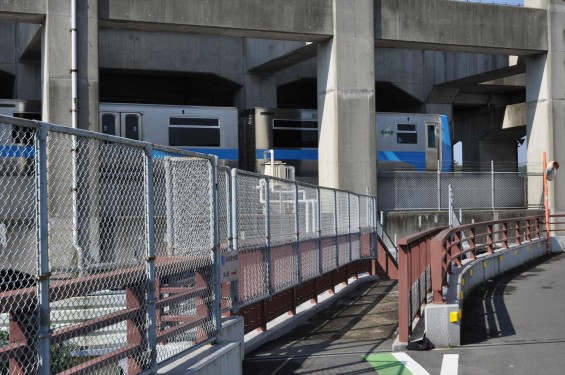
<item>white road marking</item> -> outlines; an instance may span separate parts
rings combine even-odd
[[[414,375],[431,375],[425,369],[404,352],[397,352],[393,353],[390,353],[399,361]]]
[[[441,370],[441,374],[439,375],[457,375],[458,373],[458,364],[459,354],[445,354],[443,358]]]

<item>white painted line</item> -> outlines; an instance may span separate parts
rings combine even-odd
[[[458,373],[458,364],[459,354],[445,354],[443,358],[441,370],[441,374],[439,375],[457,375]]]
[[[425,369],[404,352],[397,352],[393,353],[390,353],[399,361],[414,375],[431,375]]]

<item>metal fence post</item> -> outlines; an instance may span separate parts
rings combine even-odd
[[[296,243],[295,250],[296,261],[297,271],[297,279],[299,285],[302,281],[301,262],[300,243],[300,238],[299,205],[299,187],[296,182],[294,183],[295,189],[295,239]],[[305,205],[307,204],[305,201]],[[304,219],[307,220],[307,218]]]
[[[146,192],[145,196],[146,214],[146,234],[147,238],[146,259],[146,272],[148,280],[147,301],[147,306],[149,323],[148,332],[148,342],[150,354],[150,366],[152,374],[157,372],[157,321],[156,304],[157,300],[156,291],[156,276],[155,265],[156,255],[155,251],[154,218],[154,198],[153,175],[153,144],[147,144],[145,150],[145,164]]]
[[[453,193],[451,184],[449,185],[448,186],[448,223],[449,227],[453,227],[454,226],[453,219],[453,215],[455,215],[455,213],[453,209]]]
[[[218,156],[213,156],[211,160],[212,166],[212,198],[213,208],[212,212],[213,226],[213,250],[212,248],[214,259],[214,295],[213,312],[216,323],[216,344],[219,340],[219,335],[221,328],[221,305],[222,301],[221,290],[220,263],[220,246],[219,223],[219,195],[218,172]]]
[[[44,375],[50,374],[51,361],[50,356],[50,317],[49,284],[50,271],[49,264],[48,229],[48,203],[47,144],[48,129],[47,124],[41,123],[37,135],[35,166],[37,172],[36,181],[36,185],[37,229],[37,245],[38,277],[39,322],[38,333],[39,368],[38,373]]]
[[[437,178],[437,198],[438,210],[441,210],[441,163],[438,159]]]
[[[237,169],[231,169],[231,195],[230,197],[232,210],[231,211],[231,223],[230,227],[231,233],[230,235],[232,239],[232,247],[234,251],[237,251],[239,259],[238,238],[238,223],[237,219],[238,215],[237,208]],[[239,311],[239,291],[238,280],[231,282],[231,290],[230,292],[232,300],[232,309],[234,314],[237,314]],[[238,272],[238,279],[240,275]]]
[[[348,230],[349,258],[349,262],[353,261],[352,260],[352,245],[351,226],[351,196],[350,192],[347,192],[348,201],[347,199],[348,207]]]
[[[339,242],[338,221],[338,208],[337,195],[337,191],[333,189],[334,197],[334,218],[335,232],[334,230],[335,236],[335,263],[336,269],[339,268]]]
[[[321,188],[317,186],[316,192],[317,190],[317,203],[318,219],[317,217],[318,233],[318,274],[321,275],[323,274],[323,262],[322,239],[322,212],[321,205],[322,207],[321,198]]]
[[[495,208],[495,192],[494,173],[494,163],[491,159],[491,206],[493,211]]]
[[[265,193],[266,201],[266,218],[265,222],[266,238],[266,270],[267,284],[269,296],[273,295],[272,284],[272,275],[271,252],[271,238],[270,215],[270,180],[267,175],[265,178],[266,184],[265,182],[266,195]]]

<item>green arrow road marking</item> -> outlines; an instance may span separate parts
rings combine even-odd
[[[363,358],[372,365],[379,375],[413,375],[413,373],[406,368],[406,366],[390,353],[379,353],[375,354],[368,354]]]

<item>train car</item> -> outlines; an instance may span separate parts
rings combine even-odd
[[[275,150],[275,158],[295,168],[297,179],[317,184],[318,151],[318,119],[316,110],[254,108],[240,112],[239,127],[239,165],[241,169],[261,171],[264,151],[270,149]],[[437,171],[438,167],[443,171],[452,171],[452,154],[450,130],[446,116],[429,114],[376,113],[378,170],[400,170]]]
[[[230,107],[209,107],[120,103],[103,103],[99,104],[99,131],[102,133],[176,147],[196,152],[217,155],[220,160],[220,165],[236,167],[238,158],[237,129],[238,109]],[[0,100],[0,114],[21,118],[41,120],[41,103],[37,101],[7,100]]]
[[[167,145],[201,153],[217,155],[220,160],[220,165],[236,167],[238,158],[237,129],[237,109],[230,107],[204,107],[192,106],[115,103],[100,103],[100,111],[99,126],[102,133],[142,140],[163,145]]]

